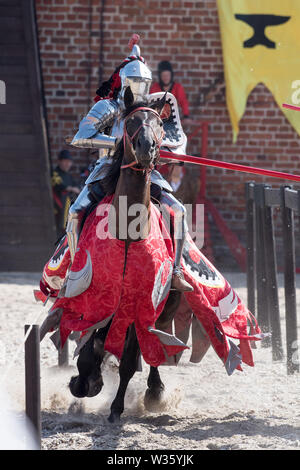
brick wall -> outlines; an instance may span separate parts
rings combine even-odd
[[[141,52],[156,75],[157,63],[162,60],[170,60],[173,65],[176,79],[184,85],[188,97],[193,118],[207,120],[211,123],[209,129],[208,153],[212,158],[291,172],[299,172],[300,167],[299,152],[299,138],[275,103],[271,94],[263,85],[258,85],[250,95],[246,112],[241,123],[237,144],[232,144],[232,132],[223,92],[212,98],[206,106],[199,106],[200,91],[209,87],[223,70],[222,54],[216,0],[195,1],[139,0],[132,1],[124,0],[36,0],[36,4],[41,56],[52,156],[54,163],[58,151],[63,145],[65,136],[73,134],[81,117],[90,107],[99,79],[108,79],[114,68],[128,55],[127,42],[133,31],[141,35]],[[207,196],[215,203],[228,225],[241,240],[245,241],[245,215],[244,182],[251,179],[262,182],[269,181],[275,184],[274,180],[218,169],[207,168]],[[86,151],[73,150],[78,167],[86,163],[90,157]],[[189,141],[188,152],[198,154],[201,143],[200,136]],[[221,251],[224,244],[220,242]]]

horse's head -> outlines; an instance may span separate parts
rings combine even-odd
[[[124,140],[124,159],[121,169],[130,167],[134,170],[140,171],[151,170],[157,162],[159,158],[159,149],[164,135],[163,124],[160,114],[165,103],[165,97],[161,100],[149,106],[145,103],[141,103],[133,104],[133,95],[129,86],[125,91],[124,98],[125,110],[123,142]]]

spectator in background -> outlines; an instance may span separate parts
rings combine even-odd
[[[172,66],[169,61],[163,61],[158,64],[158,82],[153,83],[150,89],[150,93],[154,93],[163,91],[167,91],[173,94],[177,100],[177,101],[182,113],[182,123],[188,124],[192,121],[189,116],[189,105],[183,86],[179,83],[174,81],[174,74]]]
[[[94,150],[89,152],[89,164],[86,166],[81,168],[80,173],[80,187],[81,191],[84,188],[86,180],[95,167],[97,161],[99,157],[99,150]]]
[[[58,156],[58,164],[53,172],[51,181],[52,185],[55,215],[57,232],[57,236],[60,237],[64,234],[68,212],[71,200],[75,194],[79,194],[80,190],[74,181],[70,172],[73,162],[72,156],[68,150],[61,150]]]
[[[158,82],[153,83],[150,89],[150,93],[154,93],[164,91],[164,92],[168,91],[174,95],[177,101],[183,117],[181,118],[182,124],[194,124],[194,121],[189,116],[189,105],[183,86],[179,83],[174,81],[174,74],[172,66],[169,61],[163,61],[158,64]],[[165,166],[161,171],[172,187],[175,193],[179,189],[184,175],[184,170],[182,167],[183,164],[176,164],[172,163]]]

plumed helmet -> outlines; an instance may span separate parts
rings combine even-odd
[[[144,100],[149,93],[152,79],[152,75],[151,71],[146,64],[144,59],[140,54],[140,48],[138,44],[140,38],[138,34],[133,34],[128,44],[130,50],[131,50],[130,54],[116,69],[108,81],[104,82],[97,91],[97,96],[94,101],[105,98],[117,98],[118,96],[123,99],[126,88],[130,85],[134,98],[135,102]]]
[[[146,64],[144,59],[140,54],[140,48],[138,44],[140,38],[138,34],[134,34],[131,38],[129,42],[129,47],[131,48],[131,52],[128,58],[128,62],[125,66],[121,68],[120,72],[121,86],[121,97],[123,97],[125,90],[129,85],[134,97],[135,102],[139,101],[143,101],[149,93],[152,79],[152,75],[151,71]]]
[[[139,101],[143,101],[149,93],[152,79],[152,75],[150,70],[145,64],[138,60],[129,63],[120,71],[121,85],[121,95],[122,97],[127,87],[130,86],[132,92],[134,97],[135,102]]]

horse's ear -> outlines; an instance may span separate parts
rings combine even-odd
[[[152,103],[150,107],[156,111],[157,111],[159,115],[160,115],[166,103],[166,99],[167,91],[162,98],[160,100],[153,103]]]
[[[124,100],[125,108],[127,108],[133,105],[134,101],[134,96],[131,90],[130,86],[128,86],[125,91],[124,96]]]

